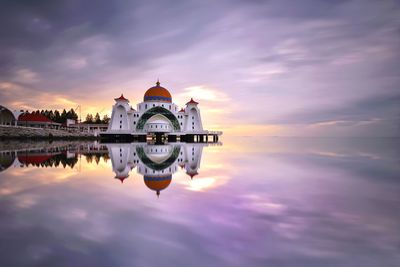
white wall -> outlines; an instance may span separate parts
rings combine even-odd
[[[195,104],[194,106],[190,104],[186,107],[185,112],[187,114],[185,124],[185,128],[184,128],[186,132],[201,131],[203,130],[202,121],[201,122],[200,111]]]
[[[116,131],[120,130],[122,131],[126,131],[131,130],[130,123],[129,125],[129,120],[126,106],[123,104],[117,102],[115,105],[114,105],[110,123],[109,126],[109,130]]]

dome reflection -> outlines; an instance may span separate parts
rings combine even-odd
[[[127,144],[115,143],[106,145],[112,162],[112,168],[116,175],[116,178],[122,177],[126,178],[134,167],[137,167],[137,172],[143,176],[145,185],[150,189],[154,191],[159,195],[161,191],[167,188],[171,182],[173,174],[178,171],[179,167],[185,169],[186,173],[191,179],[198,174],[198,169],[200,168],[200,164],[203,147],[210,144],[199,143],[159,144],[151,144],[131,143]]]

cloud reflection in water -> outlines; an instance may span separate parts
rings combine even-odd
[[[77,159],[72,168],[61,164],[56,168],[11,166],[0,173],[1,197],[0,202],[1,266],[69,266],[73,265],[120,266],[205,266],[395,266],[399,261],[399,193],[398,141],[394,139],[309,139],[272,138],[263,140],[244,138],[234,141],[227,139],[223,147],[196,147],[195,168],[189,170],[192,154],[191,145],[181,147],[175,160],[163,170],[159,164],[174,156],[174,144],[162,147],[130,144],[102,145],[81,156],[68,147],[70,159]],[[144,175],[171,176],[171,181],[158,198],[145,186]],[[138,145],[157,168],[154,173],[138,154]],[[114,176],[129,174],[122,185]],[[199,173],[192,179],[187,174],[188,170]],[[182,169],[179,158],[186,164]],[[67,174],[67,178],[59,179]]]

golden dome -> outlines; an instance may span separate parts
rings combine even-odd
[[[169,175],[165,176],[144,176],[144,181],[146,185],[148,188],[157,192],[157,195],[159,195],[159,192],[164,189],[168,187],[171,182],[172,178],[172,175]]]
[[[155,101],[172,102],[172,97],[169,91],[165,88],[161,86],[159,81],[157,81],[156,86],[154,86],[148,89],[145,94],[144,97],[144,101]]]

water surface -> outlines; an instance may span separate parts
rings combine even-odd
[[[67,143],[2,144],[0,156],[0,266],[399,266],[400,258],[400,143],[398,139],[382,139],[234,138],[224,137],[224,145],[178,144],[160,145],[128,144]]]

